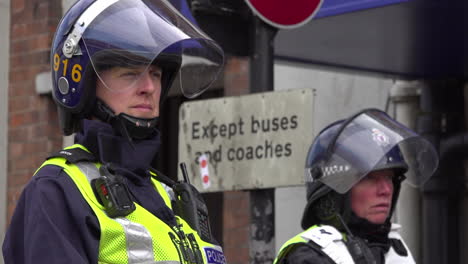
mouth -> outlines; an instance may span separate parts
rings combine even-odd
[[[139,104],[132,107],[133,108],[140,111],[149,112],[153,111],[153,107],[151,105],[147,104]]]
[[[389,210],[390,206],[390,204],[388,203],[382,203],[378,204],[372,207],[375,209],[380,210]]]

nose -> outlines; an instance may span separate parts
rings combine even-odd
[[[380,177],[378,183],[378,193],[381,195],[391,195],[393,192],[393,183],[391,179],[387,177]]]
[[[137,90],[138,94],[151,94],[155,92],[156,90],[160,88],[160,85],[159,80],[154,79],[149,72],[145,72],[143,73],[142,73],[139,80],[138,81],[138,88]]]

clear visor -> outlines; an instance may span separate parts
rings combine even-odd
[[[428,141],[414,132],[394,121],[383,112],[375,110],[369,110],[359,115],[349,122],[338,136],[335,143],[330,156],[326,162],[321,166],[322,170],[322,176],[319,180],[331,188],[340,193],[345,193],[370,172],[381,168],[382,163],[391,162],[394,164],[404,164],[405,169],[407,168],[405,175],[409,184],[413,186],[418,187],[425,183],[432,175],[438,166],[438,158],[437,153],[432,144]],[[401,160],[387,160],[388,157],[395,158],[389,154],[394,151],[396,147],[401,154]],[[306,176],[306,181],[313,181],[309,172]]]
[[[160,0],[137,1],[133,0],[111,0],[115,3],[100,9],[99,14],[94,18],[84,32],[82,37],[86,51],[89,56],[94,69],[104,86],[113,91],[120,92],[140,86],[142,76],[154,76],[154,65],[163,70],[161,74],[167,74],[167,70],[176,76],[176,85],[180,87],[184,96],[193,97],[203,92],[216,78],[222,68],[224,58],[222,50],[216,43],[195,27],[166,1]],[[113,67],[134,69],[124,85],[116,85],[112,82],[107,81],[105,73]]]

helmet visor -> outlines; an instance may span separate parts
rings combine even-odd
[[[321,167],[322,172],[319,180],[339,193],[345,193],[371,171],[383,169],[394,169],[398,168],[407,171],[405,175],[409,184],[417,187],[425,183],[432,175],[438,164],[438,157],[436,151],[431,143],[411,130],[390,118],[387,114],[381,111],[372,109],[363,112],[350,121],[342,124],[345,126],[337,137],[335,143],[331,142],[328,158]],[[310,176],[308,180],[314,180]]]
[[[188,97],[193,97],[206,90],[216,78],[222,67],[224,58],[222,49],[212,40],[193,25],[166,1],[162,0],[148,0],[144,1],[126,0],[109,0],[104,8],[94,4],[90,8],[96,8],[98,14],[92,14],[93,20],[84,15],[80,19],[91,20],[82,37],[85,49],[81,52],[87,53],[98,77],[108,89],[118,92],[133,88],[138,84],[143,73],[147,73],[150,65],[155,64],[162,68],[164,75],[164,68],[166,64],[170,64],[172,70],[174,63],[181,67],[175,67],[177,79],[182,80],[178,82],[183,94]],[[136,75],[132,76],[133,81],[125,85],[112,85],[102,77],[104,72],[114,67],[131,68],[137,68]]]

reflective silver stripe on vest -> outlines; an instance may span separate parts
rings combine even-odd
[[[100,177],[100,174],[98,169],[94,163],[88,162],[80,162],[75,164],[86,177],[87,178],[89,183],[91,184],[91,181]]]
[[[142,225],[131,221],[125,218],[120,217],[113,220],[117,222],[123,227],[126,238],[126,247],[129,264],[180,264],[180,261],[164,261],[154,262],[154,253],[153,249],[152,238],[148,230]],[[88,162],[80,162],[76,164],[81,171],[86,177],[90,183],[94,179],[100,177],[99,171],[94,163]]]
[[[128,264],[139,263],[155,263],[151,236],[147,229],[143,225],[136,223],[134,223],[123,217],[115,218],[115,221],[119,222],[122,226],[124,230],[126,238],[126,242],[128,259]]]

